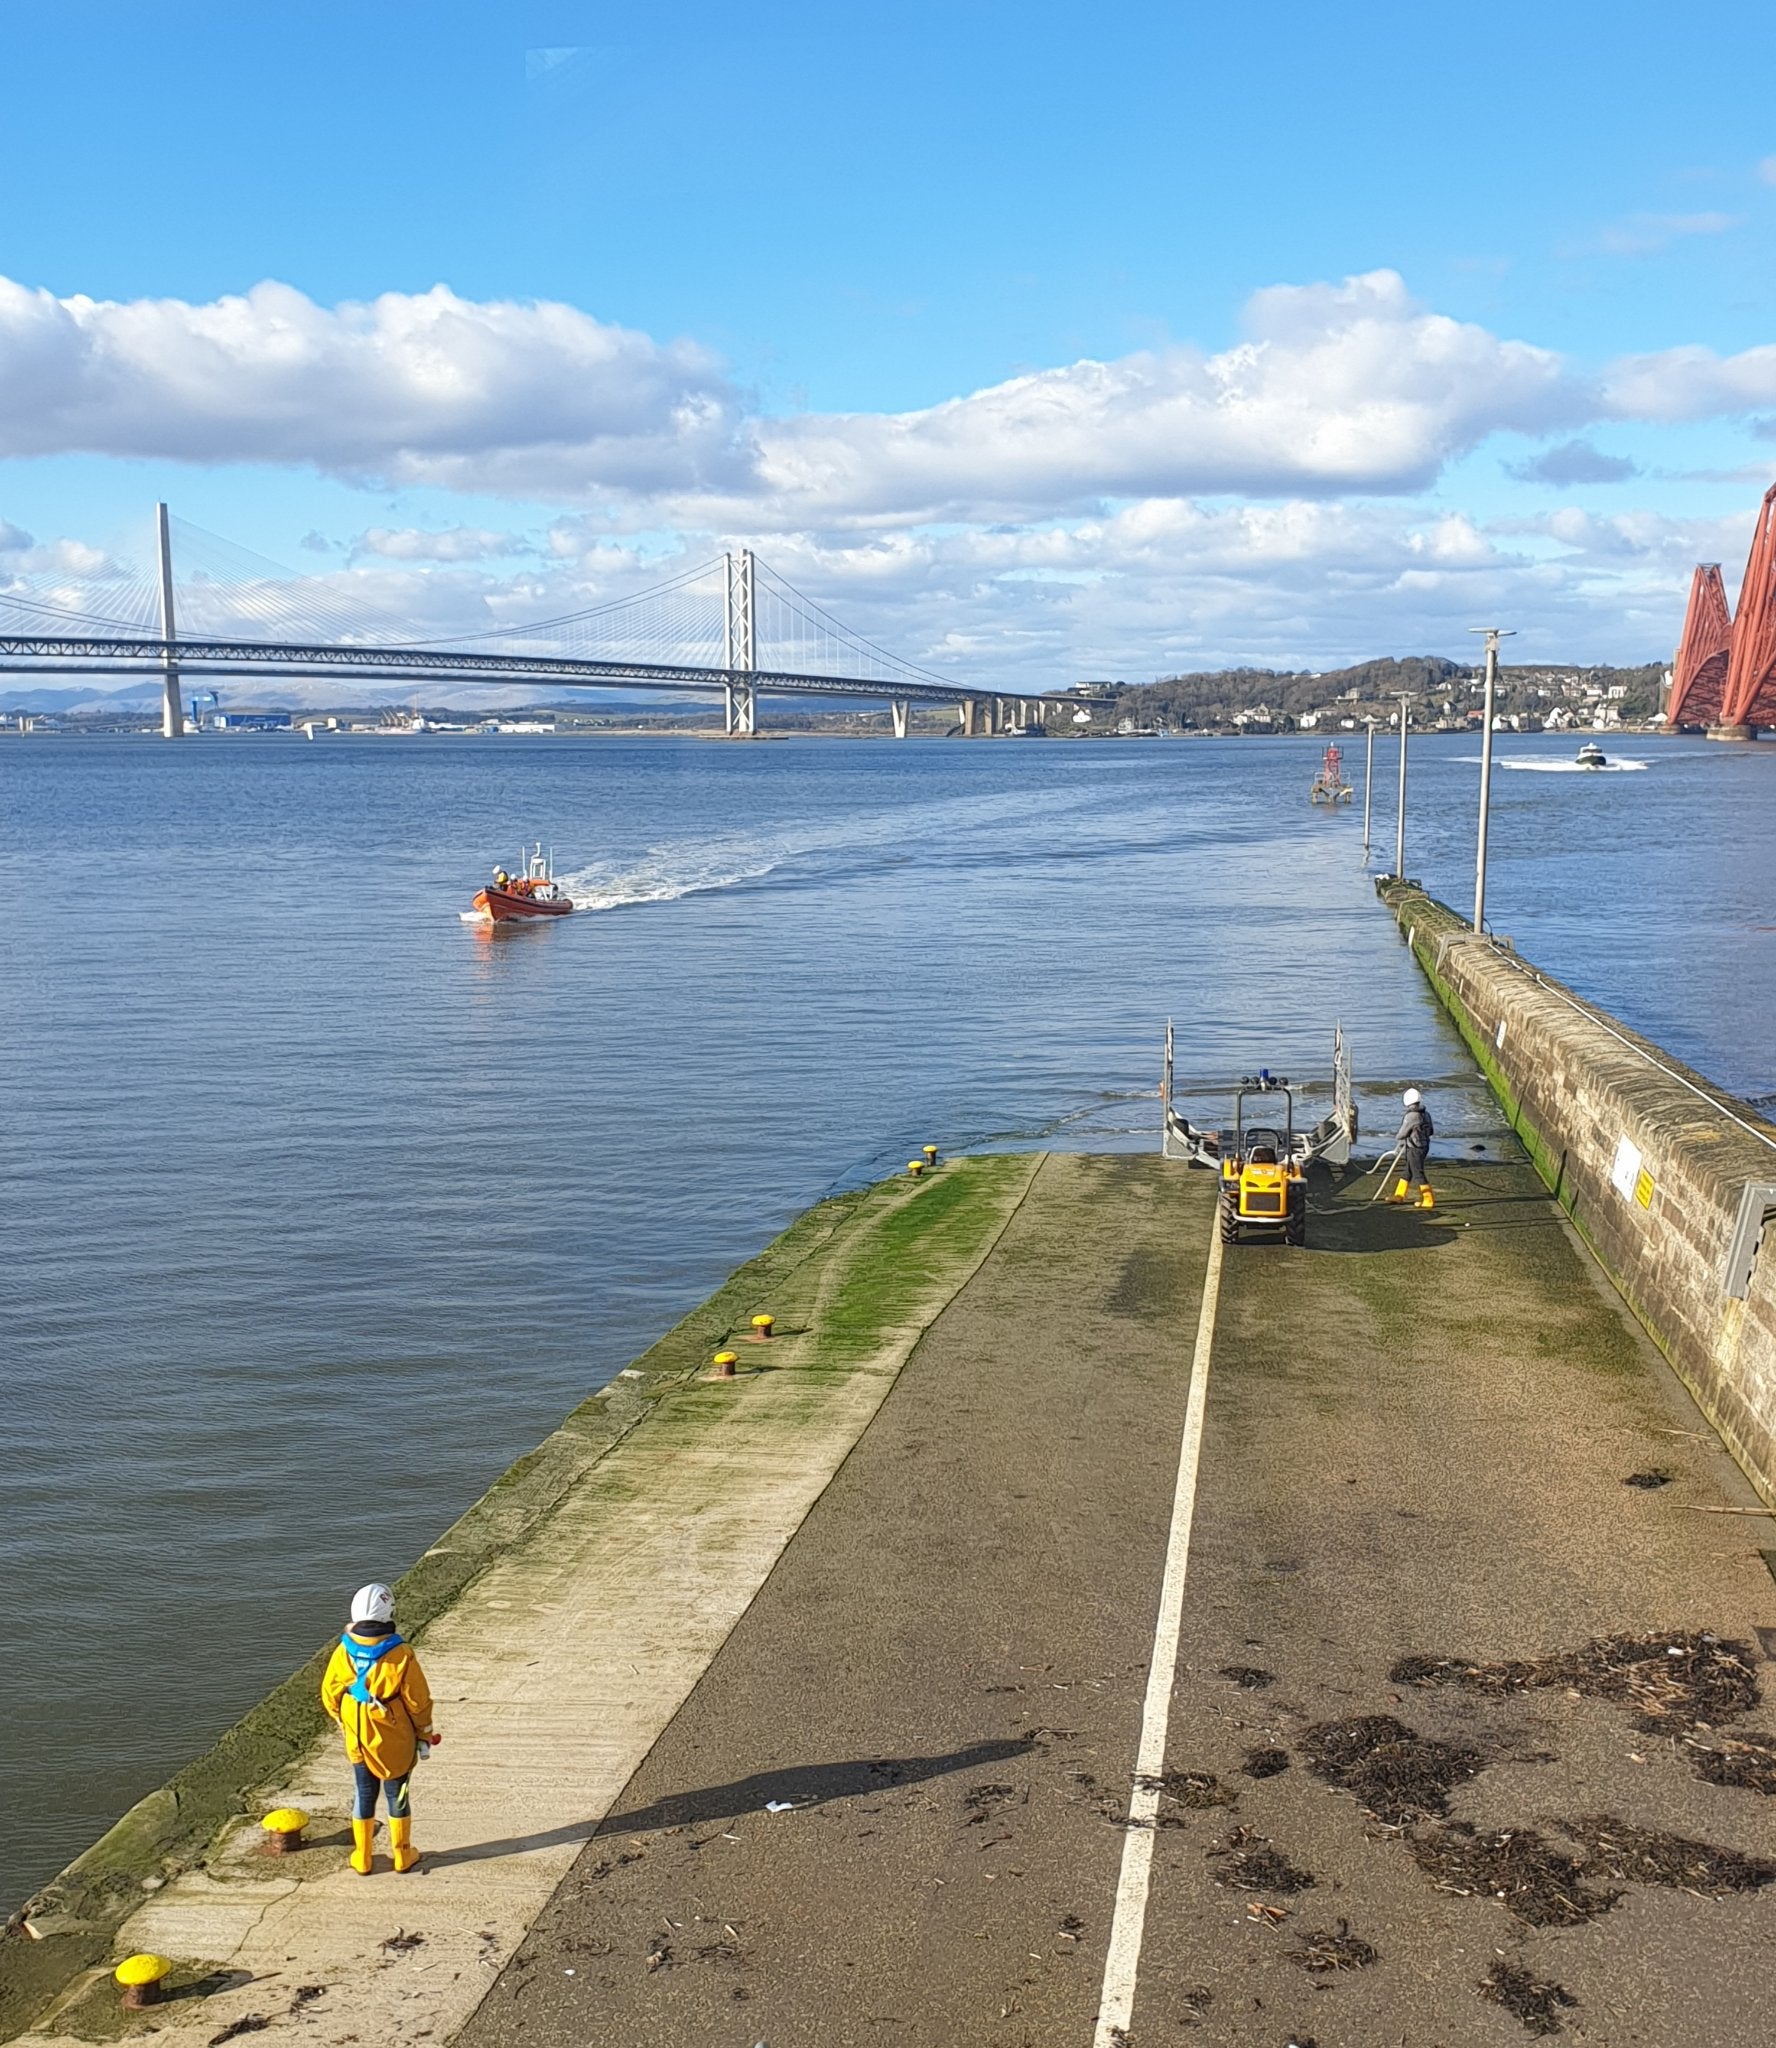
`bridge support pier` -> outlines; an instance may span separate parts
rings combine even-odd
[[[890,705],[894,736],[898,739],[905,739],[908,735],[910,711],[910,704],[908,699],[892,699]]]
[[[977,722],[977,704],[975,699],[969,698],[963,701],[960,707],[960,722],[964,739],[976,736]]]
[[[724,684],[724,730],[728,736],[754,736],[757,731],[756,696],[755,685],[737,684],[731,681]]]
[[[185,735],[185,721],[181,693],[181,679],[175,651],[176,639],[168,505],[160,502],[157,506],[157,538],[159,565],[163,682],[162,737],[177,739]]]

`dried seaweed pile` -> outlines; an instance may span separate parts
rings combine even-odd
[[[1635,1827],[1612,1816],[1590,1816],[1554,1824],[1580,1848],[1576,1854],[1559,1847],[1534,1829],[1484,1830],[1455,1820],[1413,1833],[1408,1844],[1416,1862],[1441,1890],[1493,1898],[1520,1920],[1535,1927],[1572,1927],[1610,1911],[1630,1885],[1655,1885],[1715,1898],[1759,1888],[1776,1879],[1776,1863],[1678,1835]]]
[[[1256,1780],[1271,1778],[1287,1771],[1291,1761],[1287,1750],[1275,1747],[1259,1747],[1248,1751],[1241,1767],[1244,1775]]]
[[[1227,1889],[1292,1895],[1315,1885],[1314,1875],[1293,1865],[1264,1838],[1249,1827],[1241,1825],[1209,1849],[1207,1855],[1216,1866],[1213,1873],[1216,1882]]]
[[[1232,1805],[1237,1799],[1237,1792],[1222,1786],[1215,1774],[1193,1770],[1173,1770],[1154,1778],[1141,1780],[1144,1787],[1155,1788],[1165,1797],[1186,1808],[1200,1810]]]
[[[1333,1930],[1317,1930],[1305,1937],[1300,1947],[1287,1952],[1289,1960],[1311,1973],[1333,1973],[1365,1968],[1378,1961],[1378,1952],[1372,1945],[1351,1934],[1347,1920],[1340,1918]]]
[[[1763,1887],[1776,1879],[1776,1863],[1674,1834],[1639,1828],[1609,1816],[1591,1816],[1560,1823],[1561,1830],[1590,1850],[1590,1870],[1627,1883],[1664,1886],[1714,1898]]]
[[[1714,1726],[1742,1715],[1760,1701],[1750,1650],[1744,1643],[1704,1633],[1673,1633],[1639,1636],[1617,1635],[1595,1639],[1580,1648],[1545,1657],[1484,1664],[1457,1658],[1408,1657],[1397,1662],[1389,1674],[1394,1684],[1449,1685],[1496,1698],[1550,1687],[1629,1706],[1643,1732],[1668,1732]]]
[[[1558,2011],[1576,2007],[1579,2001],[1558,1982],[1537,1979],[1531,1970],[1501,1959],[1480,1985],[1482,1996],[1504,2007],[1534,2035],[1549,2036],[1561,2031]]]
[[[1739,1736],[1721,1739],[1720,1746],[1695,1753],[1694,1768],[1697,1776],[1710,1783],[1734,1789],[1748,1790],[1768,1796],[1776,1795],[1776,1738],[1756,1733],[1747,1733]]]
[[[1533,1829],[1481,1830],[1466,1822],[1447,1822],[1409,1837],[1408,1845],[1416,1863],[1440,1890],[1493,1898],[1524,1923],[1538,1927],[1574,1927],[1606,1913],[1621,1897],[1623,1891],[1591,1884],[1589,1860],[1566,1852]]]
[[[1316,1724],[1307,1730],[1302,1742],[1312,1774],[1351,1793],[1380,1820],[1398,1827],[1425,1816],[1446,1814],[1450,1789],[1476,1776],[1485,1762],[1478,1751],[1422,1736],[1391,1716],[1372,1715]]]

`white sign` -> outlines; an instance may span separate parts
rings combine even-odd
[[[1625,1201],[1634,1199],[1637,1180],[1641,1172],[1643,1155],[1640,1150],[1624,1135],[1618,1144],[1611,1173],[1611,1184]]]
[[[1507,1034],[1507,1023],[1505,1019],[1501,1018],[1498,1024],[1495,1036],[1495,1048],[1502,1049]]]

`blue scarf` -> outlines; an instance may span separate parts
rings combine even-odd
[[[354,1681],[347,1689],[346,1696],[363,1705],[382,1707],[387,1704],[372,1692],[368,1684],[368,1675],[378,1661],[404,1642],[397,1633],[368,1644],[359,1643],[349,1632],[342,1636],[341,1642],[354,1668]]]

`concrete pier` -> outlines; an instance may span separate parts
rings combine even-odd
[[[421,1872],[360,1879],[344,1868],[345,1775],[331,1731],[247,1729],[267,1768],[231,1778],[228,1743],[73,1870],[0,1949],[0,2017],[32,2043],[115,2037],[114,1959],[147,1948],[175,1959],[175,1998],[146,2021],[183,2048],[254,2017],[312,2042],[726,2044],[967,2043],[1520,2043],[1534,2011],[1612,2047],[1761,2039],[1776,1897],[1761,1779],[1773,1769],[1765,1684],[1776,1606],[1759,1500],[1526,1164],[1441,1160],[1433,1214],[1373,1204],[1373,1179],[1316,1185],[1307,1250],[1213,1242],[1211,1179],[1152,1157],[1051,1155],[957,1161],[816,1210],[497,1489],[402,1587],[447,1738],[414,1793]],[[251,1846],[262,1810],[288,1801],[316,1815],[308,1849],[272,1861]],[[725,1383],[704,1379],[709,1354],[767,1309],[779,1331]]]

